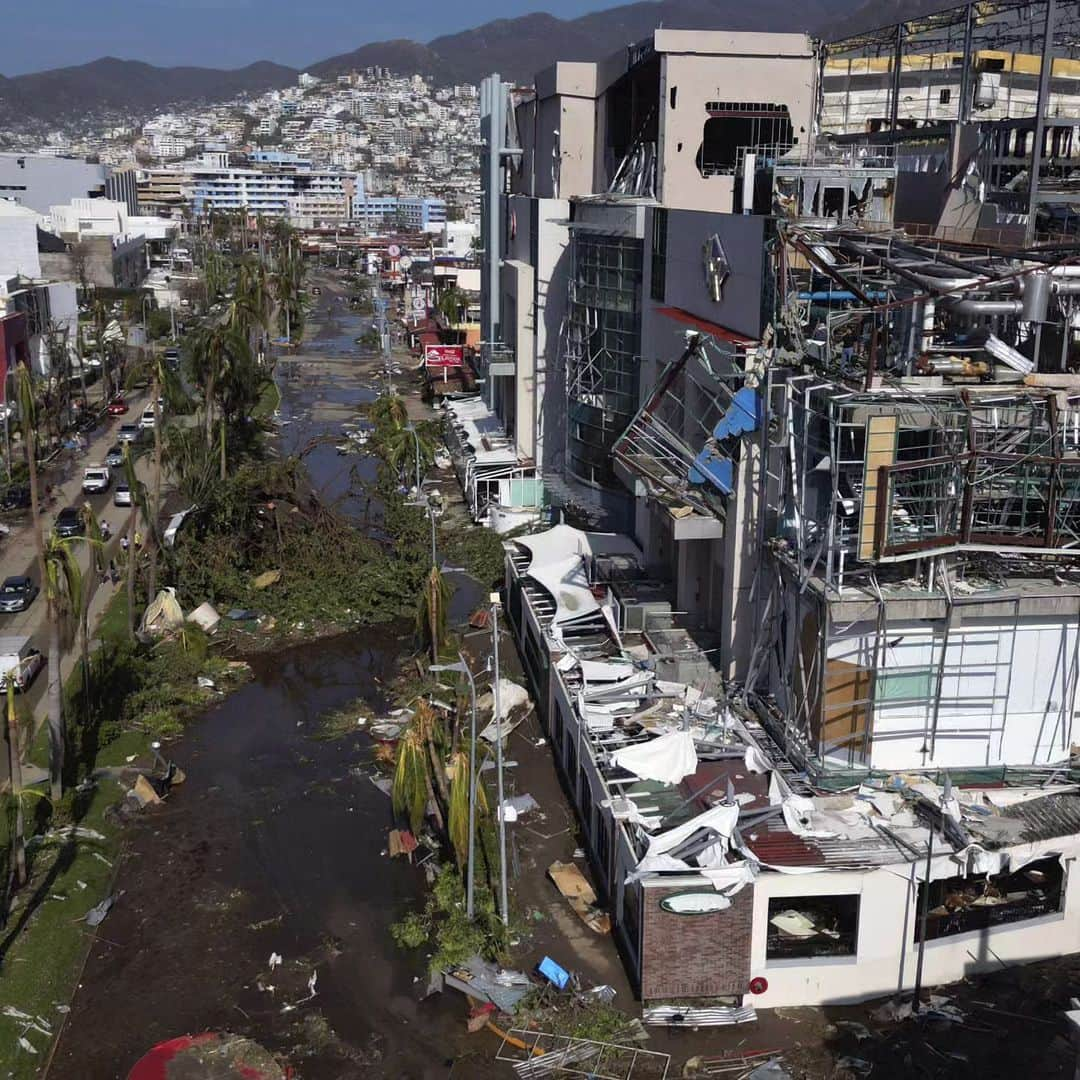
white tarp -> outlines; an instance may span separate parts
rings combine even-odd
[[[591,591],[581,555],[570,555],[557,561],[545,563],[538,567],[530,566],[529,575],[551,595],[557,606],[553,622],[556,626],[598,612],[601,606]]]
[[[646,742],[640,743],[615,751],[611,756],[612,762],[642,779],[671,784],[675,784],[697,770],[698,762],[692,735],[688,732],[676,731]]]
[[[652,856],[664,854],[678,847],[686,840],[702,829],[712,829],[727,841],[731,836],[739,817],[739,806],[733,805],[719,804],[683,824],[658,835],[650,838],[647,855]]]

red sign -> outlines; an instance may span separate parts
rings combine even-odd
[[[426,345],[425,350],[425,363],[428,369],[443,370],[454,368],[459,368],[463,366],[463,345]]]

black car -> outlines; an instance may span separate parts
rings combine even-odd
[[[0,587],[0,613],[13,613],[23,611],[32,603],[39,591],[38,587],[29,576],[13,576],[7,578]]]
[[[68,507],[60,511],[55,521],[54,532],[59,538],[68,538],[85,535],[85,522],[81,510],[76,507]]]
[[[104,460],[106,465],[113,468],[118,468],[122,466],[124,461],[122,445],[116,444],[108,450]]]

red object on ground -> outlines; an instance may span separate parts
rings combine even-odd
[[[764,994],[768,989],[768,980],[761,976],[751,979],[749,986],[749,992],[755,995]]]
[[[182,1052],[192,1047],[218,1039],[218,1034],[208,1032],[193,1036],[188,1035],[175,1038],[158,1044],[136,1064],[128,1075],[128,1080],[168,1080],[167,1066]]]
[[[249,1040],[213,1032],[205,1032],[197,1035],[185,1035],[158,1044],[135,1065],[128,1075],[127,1080],[169,1080],[193,1075],[190,1068],[195,1061],[201,1062],[207,1080],[279,1080],[288,1074],[278,1066],[270,1063],[269,1055]],[[201,1046],[210,1046],[221,1049],[222,1053],[211,1066],[204,1060],[202,1053],[191,1053]],[[251,1064],[250,1050],[256,1050],[266,1064]]]

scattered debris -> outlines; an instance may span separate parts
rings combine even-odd
[[[484,606],[477,609],[470,617],[468,621],[469,626],[474,629],[487,629],[490,625],[491,612],[489,607]]]
[[[283,957],[276,952],[272,952],[269,958],[268,965],[270,971],[272,971],[283,963]]]
[[[108,896],[88,911],[84,918],[88,926],[93,927],[97,927],[105,920],[115,903],[122,893],[116,893]]]
[[[548,874],[563,897],[567,899],[574,911],[590,929],[599,934],[609,934],[611,929],[610,915],[596,908],[597,898],[595,892],[578,867],[573,864],[556,861],[549,866]]]
[[[208,634],[213,634],[221,620],[221,616],[210,602],[206,601],[191,612],[188,616],[188,620],[196,624]]]
[[[873,1063],[860,1058],[852,1056],[844,1056],[836,1060],[835,1067],[837,1071],[844,1070],[852,1074],[859,1076],[867,1076],[873,1071]]]
[[[516,1074],[524,1080],[552,1076],[568,1076],[589,1077],[595,1080],[634,1080],[634,1076],[665,1077],[670,1066],[670,1054],[616,1044],[576,1038],[531,1030],[514,1028],[502,1033],[490,1025],[503,1039],[494,1060],[511,1063]]]
[[[403,855],[411,856],[418,846],[417,840],[409,830],[394,830],[389,831],[389,853],[391,858]]]
[[[282,577],[282,569],[272,569],[263,572],[255,577],[252,581],[252,588],[259,590],[263,590],[277,583]]]
[[[537,966],[538,972],[559,990],[565,990],[570,981],[571,974],[546,955]]]
[[[127,793],[127,798],[137,804],[140,809],[150,805],[158,804],[163,801],[145,775],[141,774],[137,778],[134,785]]]
[[[512,1014],[521,1000],[530,990],[533,984],[527,975],[522,972],[501,968],[476,956],[463,965],[444,974],[444,984],[480,1002],[489,1002],[505,1013]]]

